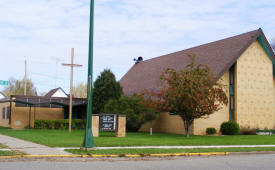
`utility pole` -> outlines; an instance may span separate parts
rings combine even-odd
[[[73,82],[73,71],[74,67],[82,67],[82,65],[76,64],[74,64],[74,48],[72,48],[71,51],[71,64],[64,64],[63,62],[62,66],[69,66],[71,67],[70,76],[70,97],[69,112],[69,132],[71,132],[71,128],[72,114],[72,98]]]
[[[24,94],[26,97],[26,93],[27,89],[26,90],[27,86],[27,63],[26,58],[24,62],[25,64],[25,70],[24,83]]]
[[[94,0],[91,0],[90,7],[90,20],[89,39],[89,48],[88,67],[88,76],[87,95],[87,115],[86,113],[87,119],[86,124],[85,135],[83,144],[83,148],[93,148],[94,146],[93,136],[91,127],[92,125],[92,94],[93,94],[92,90],[93,78],[92,79],[93,73],[93,41],[94,23]]]

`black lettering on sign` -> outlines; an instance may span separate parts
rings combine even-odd
[[[114,114],[101,114],[100,116],[100,120],[99,125],[100,123],[99,127],[100,125],[100,131],[115,131],[116,127],[115,129],[116,121],[116,115]]]

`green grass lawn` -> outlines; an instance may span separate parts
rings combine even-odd
[[[19,155],[23,155],[24,153],[16,151],[0,151],[0,156],[10,156]]]
[[[255,148],[215,148],[207,149],[209,148],[193,149],[116,149],[92,150],[86,151],[78,149],[67,149],[66,151],[70,152],[74,154],[82,154],[80,155],[87,154],[91,155],[100,154],[107,154],[105,155],[114,154],[151,154],[170,153],[189,153],[208,152],[243,152],[262,151],[275,151],[275,149],[274,147],[270,147],[264,148],[257,147]]]
[[[154,133],[152,137],[147,133],[137,133],[131,132],[127,133],[127,137],[123,138],[118,138],[114,137],[114,133],[103,132],[105,133],[100,133],[100,137],[94,139],[96,147],[105,146],[158,146],[162,145],[173,146],[180,145],[184,146],[199,145],[252,145],[275,144],[275,135],[269,136],[249,135],[227,136],[191,136],[188,140],[184,135],[168,134]],[[80,147],[83,141],[84,131],[82,130],[73,130],[72,133],[69,133],[65,130],[34,130],[32,129],[22,130],[0,129],[0,134],[2,134],[22,139],[49,146],[54,147]]]

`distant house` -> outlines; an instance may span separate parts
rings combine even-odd
[[[34,120],[53,120],[66,119],[68,118],[69,102],[69,95],[66,94],[62,88],[51,89],[45,96],[33,96],[13,95],[7,98],[0,100],[0,111],[1,115],[0,120],[0,126],[10,127],[17,129],[21,129],[27,126],[34,127]],[[82,98],[73,98],[73,108],[72,117],[73,119],[80,118],[84,118],[86,111],[86,99]]]
[[[206,128],[213,127],[219,130],[220,124],[225,121],[232,120],[236,121],[243,128],[250,128],[271,129],[275,127],[275,56],[262,30],[258,29],[253,31],[188,49],[170,54],[139,62],[132,67],[122,78],[120,82],[126,95],[132,95],[140,92],[145,89],[157,91],[160,87],[158,83],[161,73],[167,68],[173,68],[177,70],[183,70],[190,61],[189,57],[185,54],[192,54],[196,55],[196,64],[207,64],[213,73],[218,77],[220,82],[227,86],[226,92],[229,99],[229,105],[209,116],[208,118],[195,120],[191,133],[198,135],[205,134]],[[142,126],[140,131],[148,131],[152,127],[154,132],[180,133],[179,134],[185,133],[184,130],[183,122],[179,116],[166,113],[161,113],[159,117],[155,120]]]
[[[63,97],[64,98],[69,97],[69,95],[65,93],[63,89],[60,87],[58,88],[56,88],[49,91],[45,96],[46,97]]]
[[[5,127],[9,126],[9,124],[8,126],[9,122],[8,120],[10,116],[9,117],[10,112],[9,114],[9,107],[10,109],[9,103],[4,104],[0,103],[0,126],[4,126]],[[0,92],[0,102],[6,100],[7,98],[4,93]]]
[[[0,100],[3,99],[7,98],[6,97],[4,93],[0,92]]]

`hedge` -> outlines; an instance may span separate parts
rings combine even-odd
[[[239,127],[238,123],[237,123],[234,121],[229,121],[227,122],[223,122],[221,125],[221,126],[220,130],[223,135],[238,135],[240,131],[240,127]]]
[[[34,128],[37,129],[68,129],[69,125],[69,123],[68,119],[63,119],[65,120],[35,120],[34,124]],[[72,122],[72,128],[75,129],[84,129],[85,127],[85,120],[81,119],[73,119]]]
[[[217,133],[216,129],[211,127],[206,129],[206,134],[209,135],[213,135]]]

